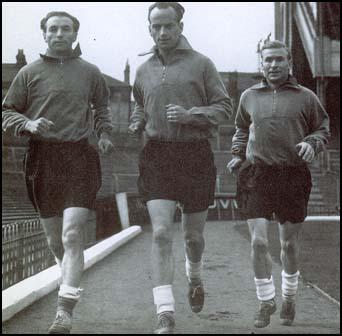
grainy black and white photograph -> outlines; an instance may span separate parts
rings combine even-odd
[[[340,334],[340,2],[2,2],[2,334]]]

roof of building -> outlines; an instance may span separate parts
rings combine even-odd
[[[104,74],[103,75],[104,77],[108,86],[111,87],[125,87],[129,88],[130,86],[130,85],[126,83],[116,79],[108,75]]]
[[[2,83],[5,84],[11,83],[18,72],[20,68],[17,64],[2,64]]]

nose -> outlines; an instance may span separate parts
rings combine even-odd
[[[271,67],[276,67],[277,65],[277,61],[275,60],[274,59],[271,63]]]
[[[160,30],[160,34],[161,36],[166,35],[167,31],[165,27],[163,25]]]
[[[57,30],[56,36],[59,37],[63,36],[63,31],[61,28]]]

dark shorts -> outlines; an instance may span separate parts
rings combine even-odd
[[[286,166],[265,166],[251,165],[239,171],[238,177],[237,200],[241,215],[244,219],[261,218],[265,218],[271,220],[273,215],[281,224],[287,221],[294,223],[299,223],[303,222],[307,214],[307,207],[312,185],[310,171],[306,165],[294,167]]]
[[[37,141],[30,141],[29,148],[25,156],[24,163],[25,176],[29,197],[32,203],[42,218],[47,218],[57,216],[62,216],[64,209],[71,207],[93,208],[93,204],[97,193],[101,185],[101,172],[99,156],[96,150],[89,145],[87,141],[74,142],[52,143]]]
[[[138,189],[145,202],[157,199],[173,200],[179,202],[184,213],[192,213],[204,211],[214,202],[214,197],[216,181],[216,168],[214,162],[214,157],[209,143],[206,139],[202,141],[187,143],[149,141],[141,152],[139,159],[139,167],[140,175],[138,181]]]

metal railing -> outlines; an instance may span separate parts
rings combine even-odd
[[[2,289],[5,289],[49,267],[55,263],[53,256],[49,250],[44,232],[41,226],[39,219],[33,219],[17,222],[16,222],[2,226]]]

